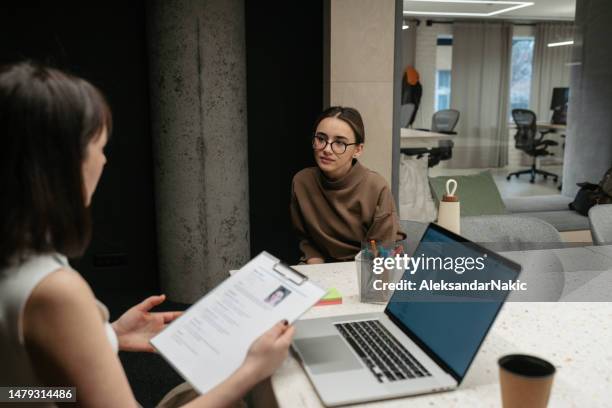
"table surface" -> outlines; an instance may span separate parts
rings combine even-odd
[[[451,140],[455,135],[420,130],[409,128],[401,128],[400,135],[401,136],[400,143],[401,148],[430,147],[435,147],[440,140]]]
[[[513,353],[535,354],[550,361],[557,367],[549,407],[611,407],[612,401],[612,302],[507,302],[502,309],[491,331],[485,340],[463,382],[457,390],[448,392],[381,401],[357,405],[372,407],[472,407],[499,407],[501,403],[498,378],[497,360],[500,356]],[[308,318],[383,311],[384,305],[359,303],[355,264],[351,262],[317,265],[303,265],[295,267],[322,287],[338,289],[343,296],[343,305],[313,307],[302,318]],[[300,364],[294,357],[290,357],[271,379],[272,389],[280,407],[322,407],[320,400]],[[579,273],[584,270],[594,273],[591,282],[597,287],[602,276],[609,278],[612,272],[612,246],[600,247],[586,247],[550,250],[539,250],[543,253],[551,251],[557,255],[566,273]],[[515,259],[532,255],[538,251],[519,251],[505,254]],[[578,286],[569,296],[584,288]]]
[[[416,138],[439,139],[451,139],[454,135],[435,132],[431,131],[421,130],[409,128],[401,128],[400,134],[402,138]]]
[[[561,130],[565,130],[567,129],[567,125],[559,124],[555,124],[548,122],[541,121],[543,122],[539,121],[535,123],[537,127],[542,129]],[[509,124],[509,128],[516,128],[516,124],[512,122],[510,123]]]

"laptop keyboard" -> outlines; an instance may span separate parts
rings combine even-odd
[[[336,327],[377,379],[380,383],[405,380],[432,376],[415,357],[398,342],[378,320],[335,323]]]

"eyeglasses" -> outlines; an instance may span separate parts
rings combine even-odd
[[[313,149],[318,151],[323,150],[327,147],[328,144],[331,144],[331,148],[334,153],[340,155],[346,152],[347,147],[352,145],[356,145],[360,143],[347,143],[340,141],[334,141],[330,143],[327,138],[318,134],[314,134],[312,141],[312,145]]]

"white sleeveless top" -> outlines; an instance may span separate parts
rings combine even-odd
[[[0,360],[2,367],[0,371],[0,385],[5,386],[34,386],[41,384],[36,377],[24,343],[23,328],[22,324],[25,305],[33,290],[47,275],[60,268],[70,268],[66,258],[59,254],[47,254],[43,255],[33,255],[24,262],[9,267],[0,271]],[[116,353],[118,349],[118,342],[116,334],[108,322],[109,314],[107,308],[98,301],[98,305],[104,322],[108,338]],[[56,406],[52,404],[46,405],[40,404],[39,406]]]

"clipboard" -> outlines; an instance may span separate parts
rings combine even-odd
[[[310,281],[308,277],[264,251],[254,258],[188,309],[177,319],[151,340],[151,344],[198,392],[205,393],[226,379],[241,366],[253,341],[278,322],[285,319],[292,323],[324,296],[326,291]]]

